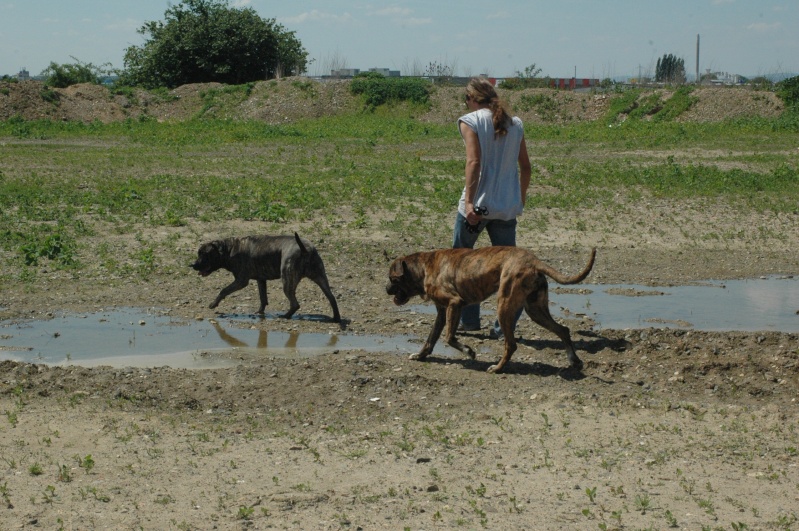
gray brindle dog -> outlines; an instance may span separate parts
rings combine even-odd
[[[198,257],[191,267],[204,277],[219,269],[226,269],[234,275],[234,281],[222,289],[209,308],[216,308],[223,299],[232,293],[246,287],[250,280],[255,280],[258,286],[260,299],[260,306],[257,313],[263,314],[268,302],[266,281],[282,278],[284,292],[290,303],[289,310],[281,316],[288,319],[299,309],[300,305],[295,295],[298,284],[304,278],[308,278],[319,286],[327,298],[333,310],[333,322],[340,322],[341,318],[336,300],[330,288],[323,262],[318,252],[311,243],[303,239],[295,232],[294,236],[282,235],[275,236],[269,235],[250,236],[238,238],[232,237],[203,244],[198,251]]]

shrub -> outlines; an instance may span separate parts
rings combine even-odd
[[[629,114],[638,107],[638,99],[642,92],[641,89],[632,89],[624,92],[619,96],[615,97],[611,100],[608,112],[606,116],[606,123],[613,123],[617,121],[620,114]]]
[[[795,76],[784,80],[777,84],[777,94],[783,101],[788,108],[799,109],[799,76]]]
[[[45,101],[53,104],[57,104],[59,100],[59,96],[56,92],[49,88],[50,87],[45,86],[40,92],[40,97]]]
[[[556,99],[550,94],[524,94],[520,96],[517,106],[520,111],[528,112],[534,109],[541,117],[545,121],[553,121],[557,118],[557,114],[559,109],[559,105]]]
[[[677,89],[672,96],[672,97],[665,101],[661,109],[653,118],[656,121],[669,121],[673,120],[694,105],[699,100],[690,94],[693,92],[693,87],[685,85]]]
[[[772,90],[774,85],[774,84],[771,80],[764,76],[759,76],[754,78],[749,81],[750,85],[756,90]]]
[[[101,67],[97,67],[90,63],[83,63],[72,57],[77,63],[60,65],[53,62],[41,74],[46,77],[46,83],[51,86],[59,88],[65,88],[69,86],[81,83],[86,83],[101,84],[101,78],[105,72]]]
[[[363,95],[367,106],[374,107],[391,102],[398,102],[407,101],[417,104],[428,104],[430,83],[418,78],[387,78],[378,73],[370,72],[364,74],[360,74],[353,79],[350,85],[351,92],[355,95]]]
[[[70,238],[60,233],[55,233],[42,237],[32,237],[20,246],[20,251],[22,254],[26,265],[37,265],[40,258],[46,258],[63,266],[74,265],[76,261],[75,256],[75,242]]]

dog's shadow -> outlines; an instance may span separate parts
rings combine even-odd
[[[569,381],[578,381],[588,377],[582,370],[566,367],[552,365],[538,361],[528,362],[515,361],[511,358],[499,374],[531,375],[546,377],[556,376]],[[573,342],[578,353],[596,354],[606,349],[616,352],[623,352],[631,346],[629,342],[623,339],[616,339],[605,337],[593,331],[577,331],[576,334],[590,339],[580,339]],[[456,363],[469,370],[485,371],[499,360],[489,361],[473,360],[466,358],[438,358],[428,357],[425,361],[446,364]],[[563,344],[559,339],[533,339],[517,338],[518,345],[523,345],[538,350],[550,349],[562,352],[564,359]],[[479,333],[465,333],[464,336],[493,341],[488,335]],[[609,384],[614,382],[601,380]]]
[[[494,375],[499,377],[510,374],[517,375],[532,375],[542,377],[548,377],[557,376],[565,380],[572,381],[578,381],[587,377],[582,371],[566,367],[561,367],[539,362],[534,362],[530,363],[514,361],[512,359],[502,368],[501,372]],[[490,366],[495,365],[498,359],[491,361],[474,360],[466,358],[440,357],[436,357],[430,356],[425,359],[424,363],[435,363],[445,365],[449,365],[456,364],[465,369],[481,372],[486,372]]]
[[[631,347],[631,343],[623,339],[615,339],[606,337],[592,331],[576,331],[575,334],[590,339],[581,339],[573,340],[575,348],[578,352],[582,352],[590,354],[596,354],[606,349],[609,349],[615,352],[622,352]],[[518,344],[539,350],[548,349],[563,350],[563,343],[558,339],[534,339],[517,338]]]

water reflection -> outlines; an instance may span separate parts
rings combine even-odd
[[[92,314],[58,316],[48,320],[24,320],[0,322],[0,360],[13,360],[54,365],[113,366],[205,368],[236,364],[215,354],[220,351],[232,349],[253,351],[262,356],[283,357],[309,357],[339,350],[355,350],[407,354],[417,351],[420,345],[418,337],[408,335],[386,336],[333,333],[312,333],[288,332],[242,327],[251,318],[199,320],[180,320],[156,311],[146,311],[127,308]],[[436,353],[447,355],[449,347],[436,347]]]
[[[312,342],[315,348],[334,349],[339,343],[339,334],[302,334],[296,331],[284,332],[277,332],[265,330],[248,330],[236,329],[239,336],[257,335],[253,345],[235,336],[227,329],[222,327],[216,319],[209,321],[221,340],[231,347],[238,348],[254,348],[260,350],[295,352],[301,348],[300,336],[313,336]],[[270,333],[273,339],[271,350],[269,341]]]

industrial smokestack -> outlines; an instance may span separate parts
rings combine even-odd
[[[696,49],[696,84],[698,85],[700,84],[699,69],[699,65],[700,43],[700,36],[701,35],[697,34]]]

